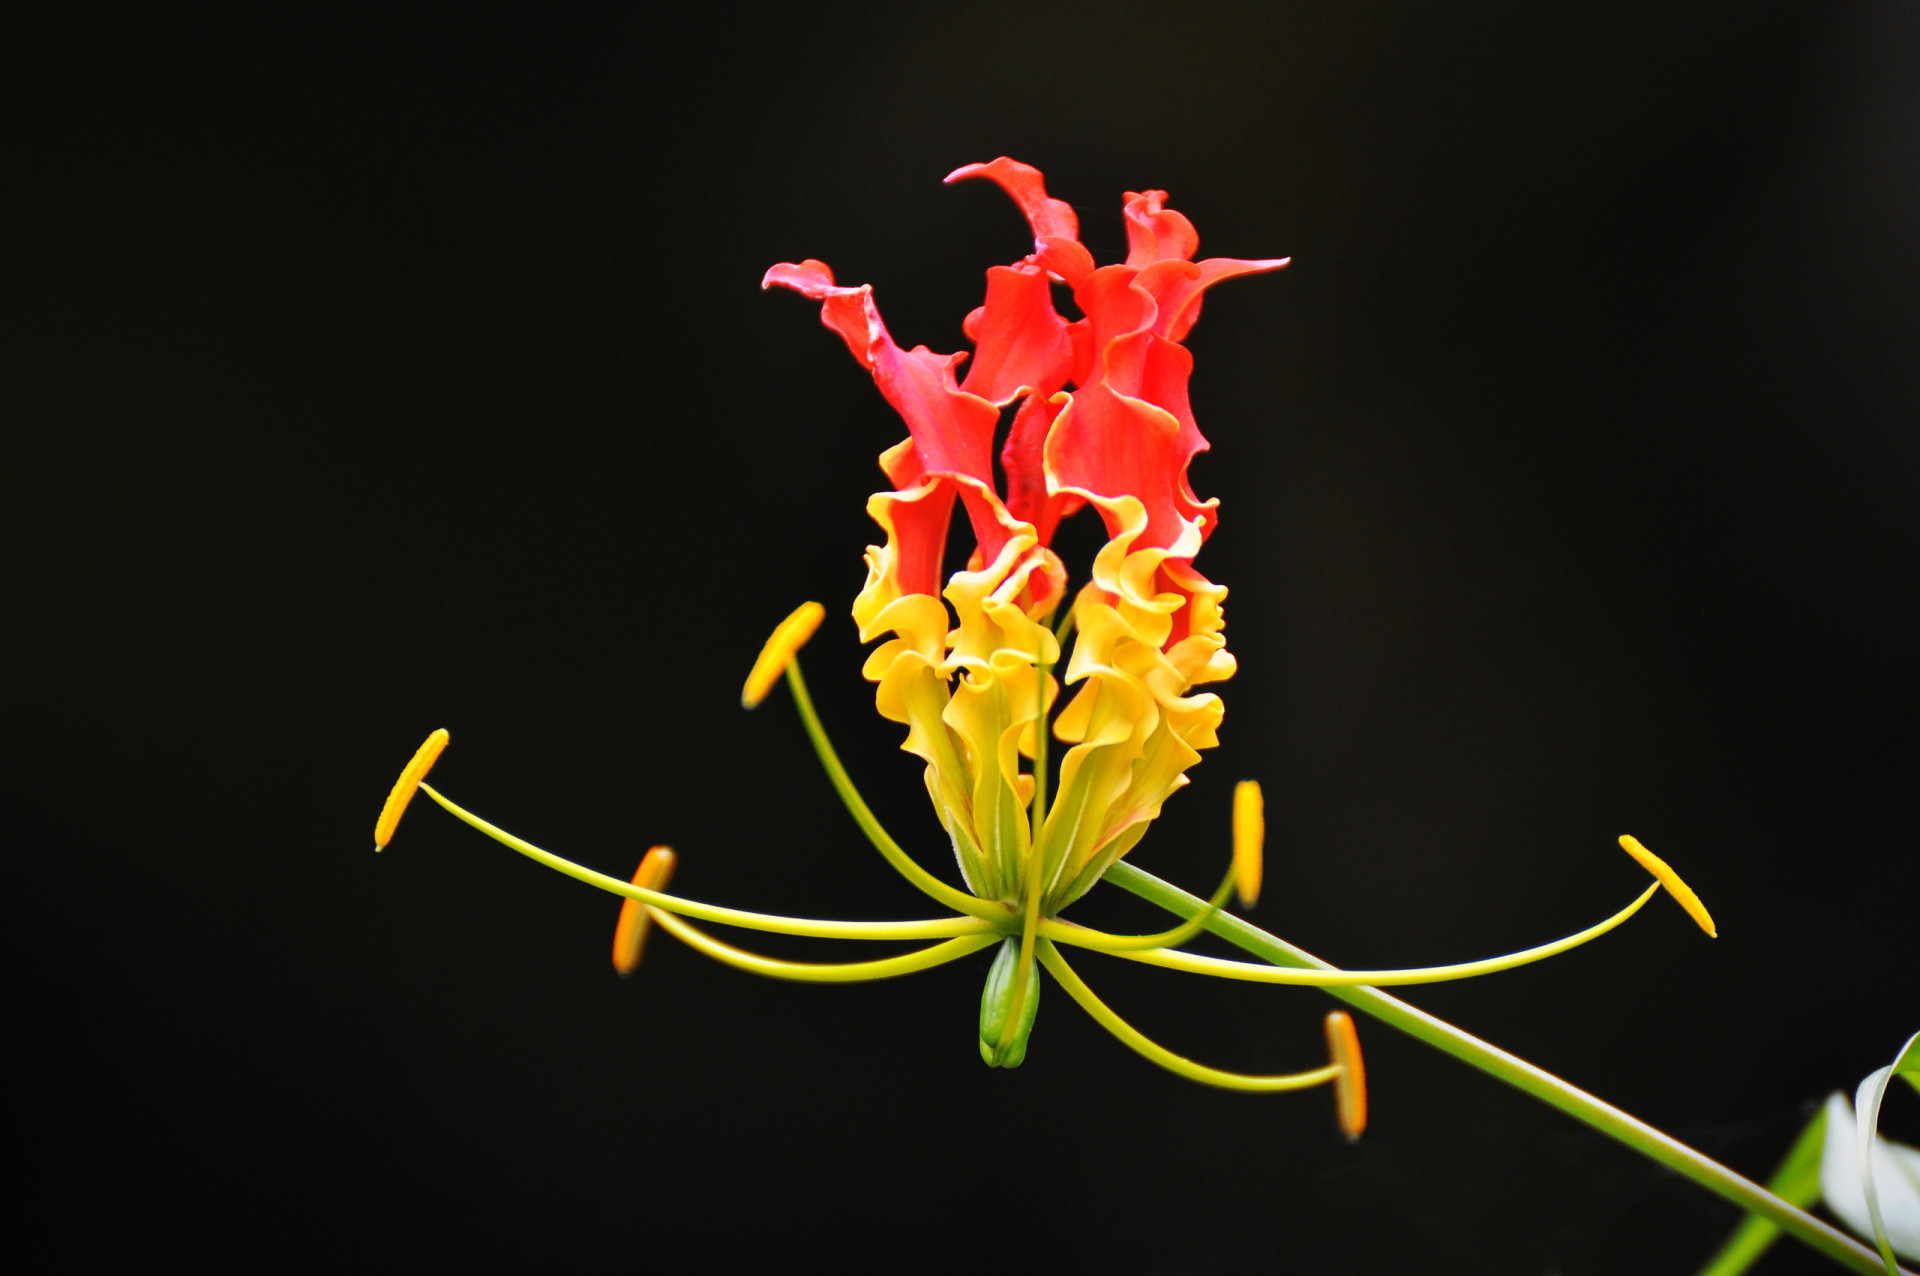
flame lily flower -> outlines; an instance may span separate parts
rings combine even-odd
[[[438,731],[403,774],[378,822],[383,846],[416,788],[470,826],[544,864],[623,898],[613,960],[624,975],[635,967],[650,923],[725,964],[779,979],[838,982],[880,979],[933,967],[997,946],[982,999],[978,1049],[990,1066],[1022,1063],[1038,1008],[1040,968],[1111,1034],[1152,1062],[1201,1083],[1258,1093],[1334,1084],[1342,1129],[1356,1138],[1366,1122],[1364,1068],[1351,1018],[1335,1011],[1326,1022],[1330,1062],[1290,1074],[1246,1075],[1201,1066],[1146,1038],[1100,1000],[1063,955],[1070,947],[1184,971],[1253,982],[1328,987],[1411,984],[1465,978],[1537,961],[1587,942],[1625,922],[1664,885],[1711,934],[1706,910],[1670,867],[1630,837],[1620,845],[1656,878],[1630,905],[1595,926],[1552,943],[1485,961],[1405,970],[1337,970],[1226,960],[1182,950],[1236,894],[1249,909],[1261,889],[1264,819],[1258,784],[1243,781],[1235,792],[1230,862],[1207,907],[1165,933],[1121,936],[1077,925],[1060,915],[1134,848],[1217,735],[1224,709],[1212,687],[1236,672],[1223,638],[1223,589],[1193,565],[1217,523],[1217,501],[1198,499],[1187,480],[1191,458],[1207,448],[1188,403],[1192,358],[1182,343],[1213,284],[1286,266],[1286,260],[1199,259],[1195,228],[1156,191],[1126,194],[1127,260],[1099,267],[1079,240],[1073,208],[1047,195],[1039,171],[1007,158],[959,168],[946,180],[989,179],[1011,196],[1033,230],[1033,253],[987,272],[985,302],[964,320],[971,354],[900,348],[882,321],[869,286],[843,287],[821,261],[774,265],[762,282],[807,296],[903,419],[909,436],[879,456],[889,486],[867,503],[885,542],[867,550],[868,578],[852,607],[881,716],[907,728],[903,748],[925,761],[925,783],[965,890],[927,870],[879,825],[837,757],[808,694],[796,655],[825,614],[807,602],[776,628],[745,684],[743,704],[758,705],[783,677],[823,766],[863,833],[906,880],[951,912],[936,919],[895,922],[807,920],[733,910],[666,893],[674,852],[654,847],[629,883],[562,858],[489,824],[422,782],[446,737]],[[901,956],[844,963],[796,963],[760,956],[711,936],[695,922],[832,939],[937,941]],[[1091,507],[1108,535],[1085,581],[1069,599],[1066,568],[1049,545],[1061,520]],[[975,549],[949,575],[944,556],[956,504],[971,528]],[[992,446],[1005,416],[1007,425],[996,478]],[[1054,302],[1065,291],[1080,317],[1065,318]],[[1054,771],[1051,741],[1067,746]]]

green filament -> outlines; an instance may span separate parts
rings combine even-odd
[[[959,890],[938,879],[912,859],[883,828],[859,794],[831,744],[810,699],[796,656],[786,666],[786,679],[806,731],[833,786],[861,830],[901,876],[928,896],[962,913],[981,918],[1004,919],[1005,909]]]
[[[1039,948],[1040,959],[1071,997],[1097,1022],[1129,1048],[1160,1067],[1191,1080],[1220,1088],[1252,1092],[1279,1092],[1309,1088],[1334,1081],[1339,1074],[1339,1066],[1331,1064],[1301,1073],[1262,1076],[1228,1072],[1198,1064],[1148,1039],[1103,1003],[1068,965],[1053,944],[1042,939]]]
[[[452,815],[495,840],[548,867],[607,892],[644,903],[662,911],[745,929],[823,938],[874,940],[904,940],[970,936],[992,936],[995,928],[981,920],[967,916],[909,922],[868,922],[801,919],[765,914],[700,903],[634,885],[570,861],[512,835],[452,802],[423,781],[419,788]]]

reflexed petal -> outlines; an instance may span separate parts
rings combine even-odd
[[[1003,407],[1025,389],[1047,396],[1062,388],[1071,370],[1073,350],[1065,321],[1053,307],[1050,284],[1044,271],[1028,267],[994,267],[988,271],[987,302],[970,316],[965,331],[977,344],[974,358],[961,389]]]
[[[963,166],[947,176],[946,183],[982,176],[1001,186],[1022,210],[1035,237],[1035,253],[1028,259],[1076,287],[1093,269],[1092,257],[1078,240],[1077,217],[1069,204],[1046,196],[1042,174],[1034,168],[1003,156],[989,163]]]
[[[1184,215],[1162,207],[1167,195],[1166,191],[1152,190],[1141,193],[1129,192],[1125,196],[1124,215],[1127,225],[1129,251],[1126,266],[1141,267],[1163,260],[1190,261],[1199,245],[1198,233]]]
[[[1199,275],[1167,276],[1157,297],[1159,313],[1155,330],[1171,341],[1182,342],[1199,317],[1204,292],[1217,283],[1246,274],[1264,273],[1283,268],[1289,264],[1291,258],[1246,260],[1227,258],[1209,258],[1196,263]]]
[[[1016,412],[1000,456],[1007,483],[1007,508],[1013,517],[1033,524],[1042,545],[1048,545],[1060,520],[1078,511],[1085,503],[1083,498],[1070,494],[1049,494],[1042,454],[1047,436],[1067,399],[1036,393],[1027,397]]]
[[[1186,464],[1195,449],[1182,438],[1182,422],[1157,404],[1116,391],[1104,383],[1076,392],[1052,426],[1043,451],[1050,492],[1081,496],[1101,507],[1111,537],[1121,534],[1114,512],[1121,497],[1138,501],[1147,517],[1141,533],[1146,543],[1169,548],[1193,532],[1192,555],[1212,525],[1214,503],[1195,500],[1186,481]]]
[[[770,268],[763,277],[761,287],[782,286],[822,302],[822,324],[842,337],[851,352],[864,368],[872,369],[870,349],[876,339],[886,339],[886,332],[871,298],[871,286],[848,288],[836,286],[831,269],[820,261],[808,259],[800,263],[779,263]]]
[[[992,403],[958,388],[953,370],[966,354],[938,355],[922,346],[903,352],[887,331],[872,300],[870,286],[849,289],[834,285],[832,273],[824,264],[811,260],[796,265],[783,263],[768,269],[761,287],[783,286],[822,302],[822,323],[841,335],[862,366],[870,370],[882,394],[906,422],[914,445],[913,469],[921,474],[962,476],[976,482],[959,490],[979,541],[995,553],[1003,539],[1000,517],[991,500],[993,480],[991,445],[999,414]],[[889,475],[902,482],[891,466]]]
[[[1125,266],[1107,266],[1097,270],[1075,289],[1074,298],[1086,317],[1084,335],[1075,339],[1084,343],[1085,366],[1077,366],[1074,379],[1083,388],[1105,377],[1104,357],[1114,341],[1128,335],[1149,330],[1157,314],[1157,304],[1153,295],[1137,285],[1141,271]],[[1175,269],[1190,271],[1198,269],[1182,262]]]
[[[948,184],[974,177],[982,177],[994,181],[1014,199],[1028,220],[1036,239],[1051,238],[1077,239],[1078,230],[1077,217],[1069,203],[1046,196],[1043,174],[1031,166],[1003,156],[990,162],[965,165],[953,171],[943,181]]]
[[[868,578],[852,609],[862,641],[871,641],[884,632],[899,628],[889,616],[894,601],[909,596],[930,598],[941,620],[938,637],[944,638],[946,611],[937,601],[954,493],[953,482],[924,475],[899,491],[874,494],[867,502],[867,512],[886,534],[886,545],[867,547]],[[937,660],[938,643],[931,657]]]

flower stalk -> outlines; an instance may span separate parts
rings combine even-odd
[[[1862,1276],[1885,1276],[1878,1253],[1713,1159],[1547,1071],[1371,986],[1327,985],[1329,995],[1560,1110],[1753,1213]],[[1334,971],[1332,965],[1237,917],[1220,913],[1208,921],[1209,932],[1276,966]],[[1110,868],[1105,880],[1179,916],[1192,916],[1203,909],[1206,902],[1129,863]]]

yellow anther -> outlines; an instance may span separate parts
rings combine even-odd
[[[1630,835],[1620,835],[1619,845],[1643,867],[1652,874],[1693,919],[1706,934],[1717,939],[1717,930],[1711,916],[1698,896],[1665,861],[1652,853],[1636,838]]]
[[[448,743],[450,738],[446,729],[437,729],[429,736],[403,770],[392,789],[377,820],[374,840],[376,851],[382,850],[391,841],[401,817],[422,781]]]
[[[646,905],[631,897],[622,901],[613,940],[612,960],[615,970],[623,977],[630,975],[640,963],[644,944],[650,929],[650,919]],[[675,852],[667,846],[655,846],[646,853],[631,880],[634,886],[652,890],[664,890],[671,878],[676,862]]]
[[[815,601],[803,604],[780,623],[766,642],[746,680],[742,695],[742,706],[751,710],[765,699],[797,651],[809,640],[824,618],[824,608]]]
[[[1335,1082],[1338,1119],[1341,1129],[1349,1141],[1357,1140],[1366,1127],[1368,1111],[1364,1064],[1356,1029],[1350,1016],[1342,1011],[1332,1011],[1325,1018],[1325,1029],[1332,1061],[1339,1070]]]
[[[1239,781],[1234,793],[1232,817],[1233,835],[1233,861],[1237,896],[1243,908],[1253,908],[1260,893],[1263,870],[1263,848],[1265,828],[1262,792],[1257,781]]]

